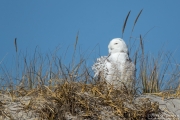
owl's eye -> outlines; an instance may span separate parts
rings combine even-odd
[[[119,43],[114,43],[117,44]]]

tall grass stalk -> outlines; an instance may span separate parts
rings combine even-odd
[[[129,16],[131,12],[132,11],[129,11],[124,22],[122,29],[122,37],[123,39],[123,35],[126,27],[126,24],[128,20]]]
[[[143,10],[143,8],[139,13],[134,21],[134,22],[130,35],[128,43],[130,53],[131,51],[131,50],[134,45],[136,41],[136,38],[133,42],[133,44],[131,40],[132,40],[132,34],[136,25],[137,22]],[[141,38],[140,37],[140,39],[141,39]],[[131,43],[132,43],[132,44],[131,45]]]
[[[15,38],[14,42],[16,55],[16,80],[17,78],[16,83],[19,78],[19,64],[18,60],[19,62],[18,57],[18,51],[17,38]],[[12,81],[12,83],[13,83],[13,82]]]

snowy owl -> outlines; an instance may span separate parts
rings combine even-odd
[[[133,83],[135,79],[135,67],[134,63],[130,60],[127,46],[123,39],[119,38],[115,38],[111,40],[108,46],[109,55],[107,56],[103,56],[97,59],[96,63],[92,66],[92,70],[93,70],[95,74],[94,75],[95,78],[100,77],[104,79],[107,83],[112,85],[116,88],[120,88],[124,86],[127,88],[131,88],[133,87]]]

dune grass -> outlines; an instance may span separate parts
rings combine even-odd
[[[144,39],[141,35],[138,39],[133,40],[132,33],[137,22],[142,12],[141,9],[135,20],[129,40],[132,43],[139,41],[139,46],[134,51],[130,50],[130,54],[137,70],[135,86],[135,92],[130,92],[126,89],[118,90],[111,87],[107,86],[106,82],[99,82],[92,77],[93,73],[90,66],[86,66],[86,59],[81,56],[77,62],[76,58],[76,54],[79,32],[77,33],[71,63],[65,65],[63,62],[62,57],[57,55],[59,49],[55,50],[55,52],[44,56],[40,53],[36,49],[33,56],[30,60],[27,55],[24,55],[19,59],[17,39],[15,39],[16,61],[16,73],[15,77],[9,73],[7,69],[0,64],[1,70],[3,75],[0,79],[1,83],[0,94],[0,98],[7,96],[0,100],[0,114],[1,118],[15,119],[17,116],[11,114],[11,112],[7,110],[7,101],[12,103],[19,102],[19,113],[21,110],[25,112],[34,111],[32,115],[36,116],[40,119],[55,120],[53,119],[61,120],[69,118],[80,119],[121,119],[125,118],[132,119],[147,119],[148,115],[154,113],[159,113],[159,108],[158,103],[152,102],[148,99],[143,98],[139,99],[136,99],[136,95],[140,93],[142,94],[149,93],[165,97],[171,96],[176,97],[180,97],[180,84],[178,83],[179,75],[179,69],[178,64],[171,70],[170,79],[167,80],[166,75],[170,66],[171,69],[171,54],[160,53],[157,58],[151,57],[145,52]],[[129,12],[125,20],[122,30],[122,37],[125,30],[130,12]],[[163,60],[167,62],[162,65]],[[20,61],[22,66],[19,65]],[[132,47],[130,43],[129,47]],[[174,87],[168,87],[172,85]],[[179,84],[172,84],[177,83]]]

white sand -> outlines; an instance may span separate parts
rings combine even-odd
[[[180,120],[180,99],[175,98],[171,98],[165,99],[164,100],[160,97],[153,95],[142,95],[141,97],[149,98],[151,101],[155,101],[159,103],[159,108],[163,111],[162,115],[154,115],[162,119],[167,119],[171,120],[171,119],[175,118],[179,120]]]

